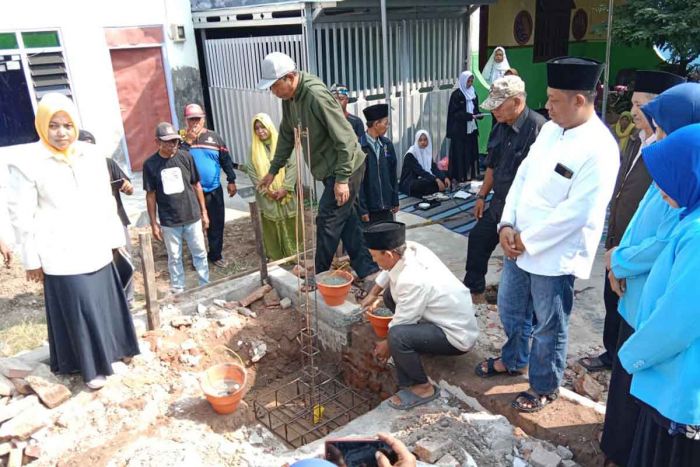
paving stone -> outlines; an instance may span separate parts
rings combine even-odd
[[[446,454],[451,444],[451,440],[447,439],[440,439],[424,438],[417,442],[414,452],[419,460],[429,463],[434,463],[439,459]]]
[[[22,398],[16,398],[7,405],[3,407],[0,407],[0,423],[13,418],[22,412],[36,406],[39,406],[39,401],[36,395],[32,395]]]
[[[573,454],[571,450],[564,446],[559,445],[561,446],[557,446],[556,451],[558,455],[563,459],[561,460],[569,460],[573,459]]]
[[[50,408],[55,408],[70,398],[72,395],[69,389],[58,380],[51,372],[49,367],[44,364],[40,364],[31,374],[25,378],[32,389],[46,406]]]
[[[38,405],[30,409],[24,411],[10,420],[4,423],[0,428],[0,441],[6,441],[12,439],[26,440],[35,432],[39,430],[48,424],[50,419],[48,410],[42,406]]]
[[[33,369],[33,367],[24,361],[20,359],[16,358],[8,358],[0,360],[0,373],[6,377],[11,379],[14,378],[21,378],[25,377],[31,373]]]
[[[560,456],[556,452],[552,452],[548,451],[541,446],[537,446],[530,455],[529,459],[529,463],[534,467],[557,467],[561,461]]]

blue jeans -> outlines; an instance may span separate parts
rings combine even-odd
[[[574,275],[544,276],[529,273],[519,268],[515,261],[507,259],[504,264],[498,295],[498,305],[500,318],[508,338],[502,349],[501,358],[505,366],[512,371],[520,370],[529,365],[528,375],[531,388],[538,394],[551,394],[559,388],[566,364],[568,332],[568,323],[573,303]]]
[[[174,227],[162,226],[162,233],[168,256],[168,266],[170,277],[171,290],[174,292],[182,292],[185,287],[185,278],[182,259],[183,244],[183,240],[187,242],[187,245],[192,254],[193,262],[199,278],[199,286],[209,283],[209,275],[207,255],[201,221],[197,221],[193,223]]]

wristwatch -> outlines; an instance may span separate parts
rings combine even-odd
[[[485,196],[480,194],[476,194],[476,198],[480,200],[485,200]]]

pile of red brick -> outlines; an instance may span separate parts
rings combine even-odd
[[[341,368],[344,381],[348,386],[361,391],[368,390],[376,394],[382,399],[386,399],[396,392],[397,388],[391,369],[377,361],[373,353],[376,342],[379,340],[369,323],[361,323],[353,326],[348,345],[343,352]]]

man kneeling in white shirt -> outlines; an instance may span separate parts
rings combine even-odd
[[[375,286],[362,303],[363,308],[369,311],[376,309],[382,291],[385,306],[395,314],[389,325],[388,339],[377,342],[375,356],[385,362],[391,354],[396,366],[399,390],[388,402],[391,407],[401,410],[407,410],[434,400],[439,394],[438,388],[429,383],[420,358],[420,354],[445,355],[460,355],[471,349],[478,337],[478,329],[472,306],[469,290],[451,272],[432,251],[416,242],[405,242],[405,225],[398,222],[382,222],[373,225],[364,231],[365,242],[374,260],[383,271],[375,280]]]

